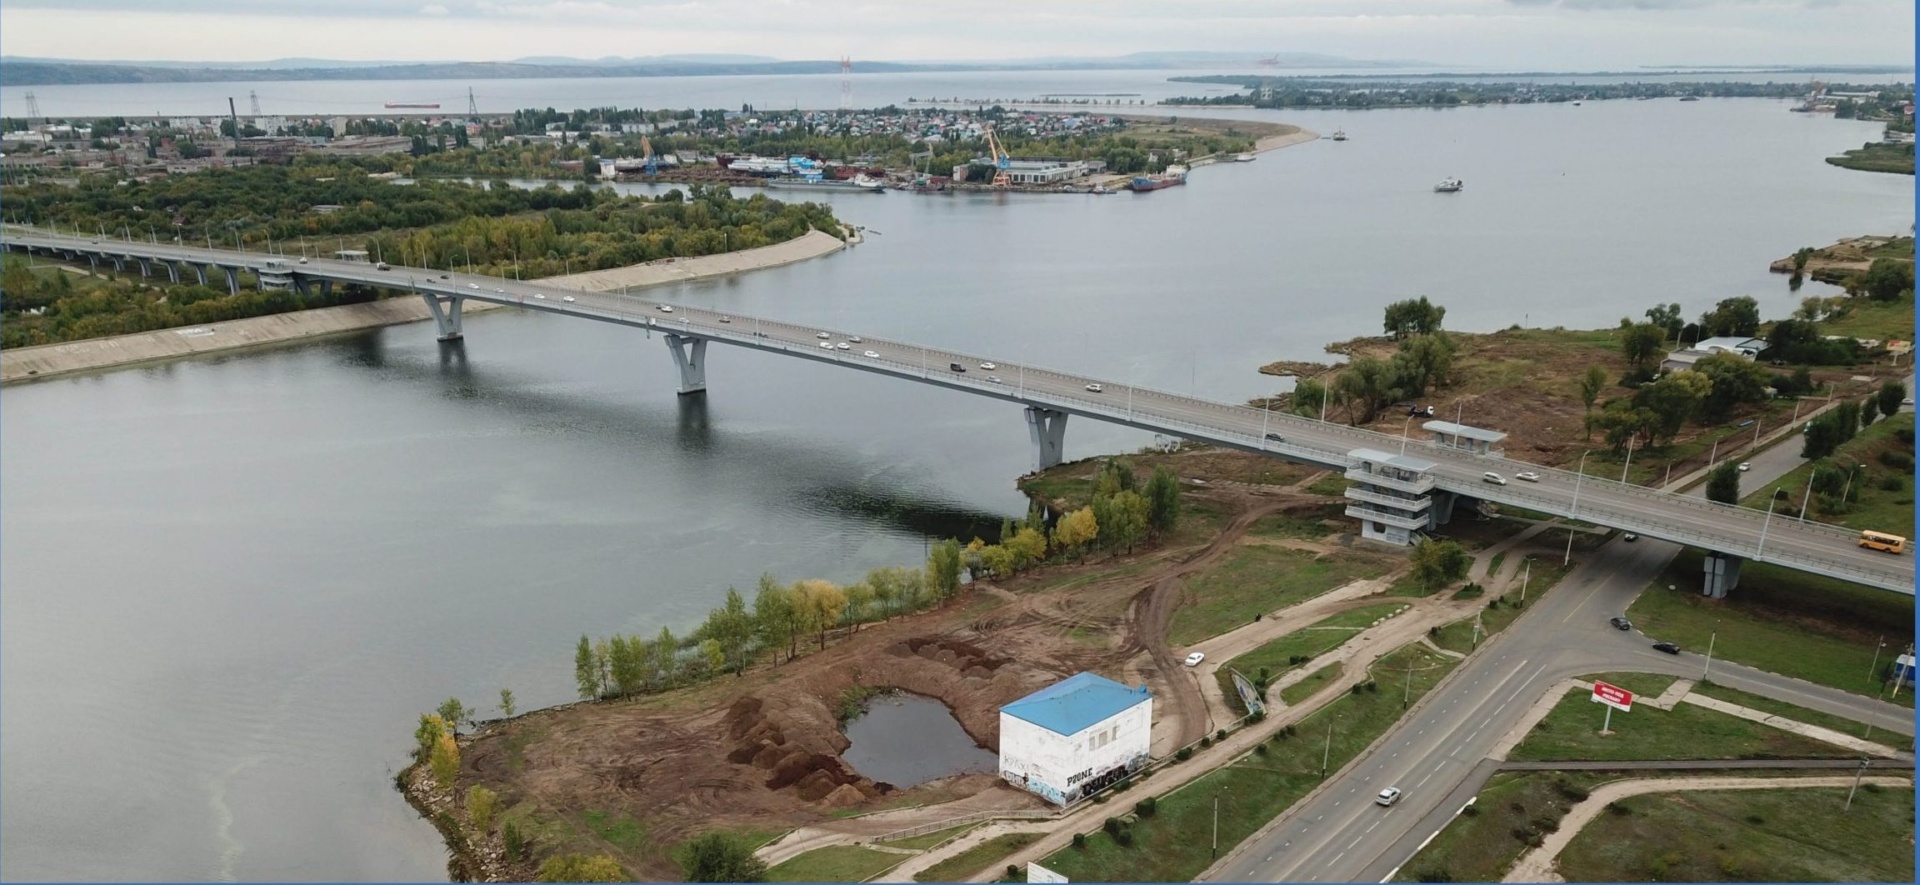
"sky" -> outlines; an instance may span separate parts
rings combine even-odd
[[[1250,62],[1276,52],[1308,52],[1374,60],[1416,60],[1473,69],[1576,71],[1676,65],[1833,64],[1914,64],[1914,0],[427,0],[6,0],[0,7],[0,54],[94,60],[242,61],[297,57],[349,60],[502,61],[532,56],[625,57],[695,53],[749,54],[788,59],[838,59],[899,61],[994,60],[1054,56],[1097,57],[1144,51],[1205,50],[1246,53]]]

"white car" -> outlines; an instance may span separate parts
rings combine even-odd
[[[729,316],[724,315],[719,318],[719,322],[724,323],[731,323],[733,319]]]
[[[1751,466],[1750,462],[1742,462],[1738,464],[1737,470],[1741,472],[1746,472],[1750,470]]]
[[[570,303],[574,303],[576,299],[572,295],[567,295],[562,298],[563,302]]]
[[[1002,379],[996,375],[990,375],[985,379],[990,383],[999,384],[1003,383]]]
[[[469,289],[477,290],[480,288],[477,284],[471,283],[469,285]]]
[[[1205,658],[1205,654],[1197,651],[1189,654],[1184,661],[1186,667],[1197,667]]]
[[[545,300],[545,295],[540,293],[536,293],[532,296],[537,300]]]
[[[831,337],[829,333],[825,332],[820,332],[816,334],[816,338],[823,339],[828,339]]]
[[[1095,383],[1090,383],[1084,387],[1088,391],[1098,393],[1103,392],[1103,388],[1102,385]]]
[[[1383,806],[1390,806],[1396,803],[1403,793],[1398,787],[1390,787],[1380,791],[1377,795],[1375,800],[1376,804]]]
[[[855,335],[856,336],[851,336],[847,339],[852,343],[862,343],[863,339],[859,336]]]
[[[303,257],[298,260],[298,264],[308,264],[309,260],[307,258]]]
[[[1515,479],[1530,482],[1538,482],[1540,479],[1540,475],[1532,471],[1522,471],[1515,474]]]
[[[820,342],[819,346],[824,349],[832,350],[835,348],[831,342],[824,341]]]
[[[842,342],[835,346],[840,350],[849,350],[851,346],[848,342]]]
[[[996,364],[989,362],[982,362],[979,367],[984,370],[994,370],[997,368]]]
[[[670,305],[661,304],[658,308],[660,312],[669,313],[674,312],[674,308]]]
[[[870,350],[866,350],[862,355],[868,358],[878,358],[879,354],[877,352]]]

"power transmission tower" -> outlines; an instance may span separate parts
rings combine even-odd
[[[848,56],[843,55],[841,62],[840,110],[852,110],[852,90],[850,77],[851,71],[851,62]]]
[[[250,104],[251,116],[257,118],[261,116],[261,111],[259,101],[256,92],[250,91]]]
[[[29,120],[40,117],[40,111],[35,94],[29,90],[24,97],[27,106],[28,116]]]
[[[477,119],[478,115],[477,106],[473,92],[470,86],[468,98],[468,114],[471,119]]]

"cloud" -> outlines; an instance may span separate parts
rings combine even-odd
[[[424,6],[420,10],[420,14],[431,16],[445,16],[449,14],[449,10],[446,6],[439,4],[429,4]]]

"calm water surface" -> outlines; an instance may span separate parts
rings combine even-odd
[[[442,880],[442,846],[390,787],[418,715],[451,694],[485,708],[508,686],[524,709],[571,699],[571,648],[578,635],[690,629],[730,586],[750,587],[761,572],[849,581],[871,566],[918,562],[927,537],[1023,510],[1011,481],[1031,460],[1018,408],[827,366],[716,347],[705,400],[681,400],[664,346],[641,333],[552,317],[498,312],[470,317],[464,346],[444,348],[419,324],[284,348],[7,388],[0,395],[0,869],[6,879]],[[1906,231],[1913,218],[1913,179],[1837,170],[1819,159],[1873,137],[1878,126],[1788,114],[1779,101],[1733,100],[1333,114],[1247,113],[1353,135],[1264,154],[1257,162],[1196,169],[1188,186],[1142,195],[831,196],[838,214],[871,230],[868,243],[816,262],[660,291],[669,299],[958,348],[1231,401],[1276,389],[1253,370],[1273,358],[1316,358],[1325,342],[1377,332],[1385,303],[1423,294],[1448,307],[1448,328],[1605,324],[1673,300],[1694,316],[1727,295],[1754,294],[1773,317],[1798,304],[1768,261],[1846,235]],[[1152,438],[1077,418],[1068,431],[1069,457],[1138,447]],[[1462,194],[1430,193],[1444,176],[1466,179]]]
[[[904,789],[955,774],[997,771],[997,753],[978,747],[943,703],[921,696],[902,693],[872,698],[865,714],[849,722],[844,729],[851,743],[842,756],[853,769],[866,777]]]

